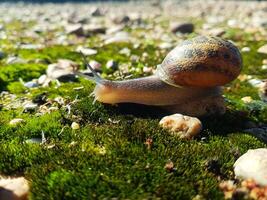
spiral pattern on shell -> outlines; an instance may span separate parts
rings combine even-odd
[[[157,71],[158,76],[165,82],[172,85],[177,86],[202,87],[210,87],[223,85],[235,79],[240,73],[242,66],[242,57],[237,47],[230,42],[217,37],[199,36],[189,40],[186,40],[180,44],[166,56],[161,65],[158,66]]]

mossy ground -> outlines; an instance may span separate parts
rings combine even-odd
[[[160,117],[151,114],[150,109],[145,109],[141,106],[134,105],[139,111],[124,110],[130,106],[111,106],[98,103],[93,104],[93,98],[89,96],[95,85],[87,80],[81,79],[73,83],[63,83],[58,88],[54,85],[48,88],[28,89],[22,86],[18,79],[29,81],[43,74],[48,63],[52,63],[61,58],[71,59],[82,65],[81,56],[73,51],[74,47],[70,46],[55,46],[47,47],[41,50],[23,50],[13,49],[9,46],[9,42],[4,40],[0,43],[5,44],[7,53],[15,53],[20,57],[27,60],[41,59],[44,64],[36,64],[32,62],[25,64],[12,64],[6,65],[2,59],[0,69],[0,89],[16,94],[18,98],[26,98],[33,99],[44,92],[49,100],[59,96],[70,102],[71,112],[67,113],[67,108],[63,106],[58,110],[39,116],[34,113],[24,113],[22,108],[6,109],[4,105],[0,111],[0,173],[4,175],[24,175],[30,182],[31,189],[30,194],[30,199],[107,199],[115,198],[122,199],[191,199],[199,194],[204,199],[223,199],[223,194],[218,187],[220,180],[234,179],[233,164],[237,158],[251,148],[267,147],[264,143],[255,138],[243,132],[248,122],[261,123],[267,122],[267,109],[265,104],[260,101],[256,89],[245,82],[235,81],[227,86],[224,92],[227,99],[227,105],[228,109],[225,115],[208,118],[201,118],[204,128],[199,137],[189,141],[185,141],[170,135],[158,126]],[[85,42],[98,50],[98,54],[91,57],[104,64],[108,60],[112,59],[120,63],[132,64],[131,73],[134,77],[143,76],[142,70],[135,70],[146,65],[153,66],[161,62],[165,52],[155,55],[158,46],[151,42],[135,48],[130,44],[107,45],[100,47],[92,42],[97,38],[90,38]],[[260,68],[264,56],[256,53],[257,48],[267,41],[252,42],[244,36],[244,40],[235,40],[235,36],[242,33],[237,30],[232,30],[226,33],[225,38],[234,40],[240,48],[246,46],[251,47],[251,52],[243,53],[244,65],[243,73],[263,78],[263,72]],[[131,49],[133,54],[141,56],[144,51],[150,55],[143,60],[133,63],[125,56],[117,53],[124,47]],[[27,139],[41,137],[42,131],[48,141],[44,144],[26,143]],[[21,118],[26,121],[17,127],[9,126],[9,121],[14,118]],[[167,171],[164,167],[169,160],[173,161],[175,169],[171,172]],[[247,105],[239,99],[245,96],[250,96],[255,100]],[[82,126],[77,130],[73,130],[70,125],[74,120]],[[153,140],[152,148],[148,148],[145,143],[148,138]],[[104,67],[102,76],[107,76],[113,73]],[[0,98],[0,104],[6,105],[9,101]],[[217,166],[210,166],[211,161],[215,162]],[[73,89],[84,85],[82,90]]]

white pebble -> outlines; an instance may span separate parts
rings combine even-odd
[[[20,118],[14,118],[16,119],[12,119],[9,123],[11,125],[18,125],[24,122],[24,120]]]
[[[267,185],[267,149],[265,148],[260,148],[258,149],[250,150],[239,158],[235,163],[234,166],[234,170],[235,174],[238,178],[245,179],[253,179],[255,180],[257,184],[263,185]]]
[[[78,123],[74,122],[71,124],[71,128],[74,130],[76,130],[80,128],[80,125]]]
[[[162,118],[159,123],[163,128],[168,129],[171,133],[171,134],[179,136],[180,138],[184,138],[189,139],[196,135],[201,131],[202,127],[201,121],[198,118],[187,116],[180,114],[172,114],[174,115],[167,116]]]

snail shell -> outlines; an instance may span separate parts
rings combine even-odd
[[[171,85],[177,86],[200,87],[210,87],[223,85],[235,79],[240,73],[242,66],[242,57],[237,47],[232,43],[217,37],[198,36],[192,39],[184,41],[174,49],[166,56],[161,65],[158,66],[156,74],[163,81]]]

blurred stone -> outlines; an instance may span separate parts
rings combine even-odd
[[[114,70],[118,69],[118,63],[113,60],[109,60],[106,65],[107,69],[111,69]]]
[[[128,33],[126,32],[117,32],[114,36],[110,37],[103,42],[106,44],[116,43],[127,42],[131,42],[131,39]]]
[[[94,55],[97,54],[97,50],[89,48],[81,47],[83,46],[78,46],[76,50],[78,52],[80,52],[86,56]]]
[[[191,23],[174,23],[176,24],[171,24],[171,32],[176,33],[178,32],[183,33],[192,33],[194,30],[194,25]]]
[[[91,60],[89,63],[90,66],[96,71],[101,72],[102,71],[102,67],[101,63],[98,62],[94,60]]]
[[[15,125],[13,126],[18,125],[24,122],[24,119],[19,118],[15,118],[13,119],[8,123],[11,125]]]
[[[224,33],[225,35],[226,30],[225,32],[225,29],[221,28],[216,28],[209,30],[209,33],[208,31],[209,35],[210,35],[218,37],[221,37]]]
[[[251,96],[246,96],[240,99],[245,103],[251,103],[253,100]]]
[[[85,35],[89,36],[95,34],[105,34],[106,32],[106,27],[102,25],[94,24],[88,24],[90,25],[85,25],[83,28]]]
[[[99,8],[98,7],[94,7],[91,11],[90,15],[91,13],[91,17],[92,16],[96,17],[103,16],[103,14]]]
[[[76,79],[76,75],[73,73],[78,70],[78,64],[70,60],[66,59],[60,59],[59,58],[58,63],[56,63],[48,65],[48,67],[46,71],[47,75],[47,77],[53,79],[57,79],[62,82],[73,81]]]
[[[126,15],[121,15],[123,16],[117,16],[112,19],[112,21],[116,24],[124,24],[129,22],[130,21],[130,17]]]
[[[28,198],[29,188],[29,184],[27,180],[23,177],[9,177],[5,178],[1,177],[0,180],[0,199],[3,200],[27,200]]]
[[[132,51],[128,48],[126,47],[122,49],[118,52],[121,54],[123,54],[127,56],[130,56],[131,52]]]
[[[76,130],[80,128],[80,125],[78,123],[74,122],[71,124],[71,128],[74,130]]]
[[[24,86],[28,88],[33,88],[38,87],[38,84],[37,83],[33,81],[29,81],[29,82],[24,83]]]
[[[21,63],[25,63],[27,62],[23,59],[15,56],[10,56],[12,57],[8,57],[6,61],[7,64],[14,64]]]
[[[251,49],[248,47],[244,47],[240,50],[243,52],[250,52]]]
[[[29,113],[34,112],[35,112],[38,107],[38,105],[34,103],[28,102],[24,104],[23,109],[24,107],[24,112],[28,113],[29,111]]]
[[[179,136],[181,138],[189,139],[195,136],[200,132],[202,128],[202,124],[198,118],[187,116],[180,114],[174,114],[169,116],[164,117],[160,120],[159,125],[168,130],[172,133],[171,134]]]
[[[257,50],[258,53],[267,54],[267,44],[262,46]]]
[[[266,102],[267,104],[267,80],[263,81],[259,88],[259,95],[262,101]]]
[[[37,81],[38,84],[43,85],[47,79],[47,75],[44,74],[40,76]]]
[[[169,49],[173,47],[173,44],[171,43],[164,42],[160,44],[159,43],[159,48],[162,49]]]
[[[24,44],[20,45],[20,48],[23,49],[42,49],[43,47],[43,45],[39,44]]]
[[[236,161],[234,165],[234,170],[235,174],[238,178],[245,179],[253,179],[255,180],[257,184],[265,186],[267,185],[267,175],[266,177],[267,171],[267,149],[265,148],[260,148],[258,149],[253,149],[249,150]]]
[[[78,36],[84,36],[84,32],[83,27],[81,24],[71,24],[73,25],[69,25],[65,27],[66,33],[69,34],[74,34]]]

